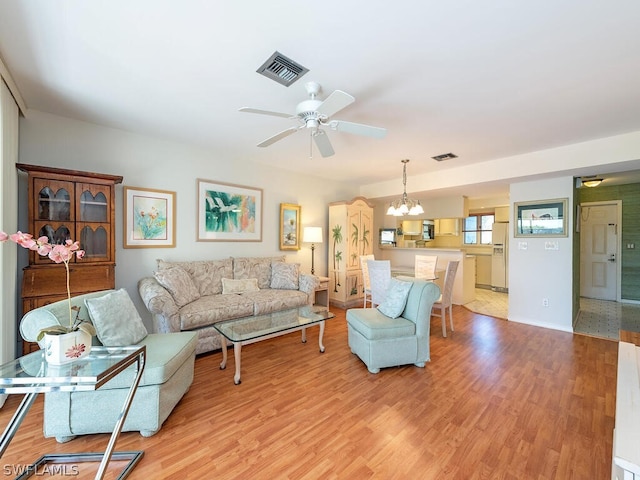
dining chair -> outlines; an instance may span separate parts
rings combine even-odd
[[[373,306],[371,303],[371,290],[370,281],[367,262],[369,260],[375,260],[375,257],[372,253],[367,255],[361,255],[359,258],[363,277],[364,291],[364,303],[363,307],[366,308],[367,306],[367,301],[369,301],[370,305]]]
[[[436,276],[435,274],[437,262],[437,255],[415,255],[415,269],[414,274],[416,278],[427,280],[434,280]]]
[[[391,279],[391,266],[389,260],[367,260],[370,281],[371,293],[371,306],[377,306],[381,304],[385,298],[388,286]]]
[[[444,284],[444,288],[440,296],[436,302],[434,302],[431,315],[442,318],[442,323],[443,337],[447,337],[446,326],[446,314],[448,308],[449,314],[451,331],[454,331],[452,308],[452,301],[454,281],[458,266],[459,261],[449,261],[446,270]]]

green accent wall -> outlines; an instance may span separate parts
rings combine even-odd
[[[600,186],[593,188],[578,188],[578,203],[595,202],[609,200],[622,200],[622,231],[620,259],[621,265],[621,299],[640,301],[640,183],[612,186]],[[635,248],[631,249],[627,248],[627,244],[634,244]]]

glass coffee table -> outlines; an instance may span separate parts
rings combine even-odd
[[[242,346],[283,335],[296,331],[302,330],[302,343],[306,342],[306,328],[318,324],[319,328],[319,349],[322,354],[325,350],[323,339],[325,320],[336,317],[324,306],[317,305],[315,306],[307,306],[275,312],[263,315],[239,318],[225,321],[214,324],[215,329],[221,334],[222,351],[223,359],[220,365],[220,369],[225,369],[227,362],[227,341],[231,342],[234,347],[235,368],[234,383],[237,385],[241,383],[241,352]]]
[[[63,365],[51,365],[46,362],[43,349],[33,352],[0,366],[0,394],[25,394],[23,400],[0,438],[0,458],[2,457],[19,427],[39,393],[90,391],[96,390],[130,366],[135,364],[135,374],[115,425],[106,449],[104,453],[85,453],[51,454],[44,455],[31,465],[26,466],[21,472],[16,468],[17,479],[43,475],[37,469],[49,463],[101,462],[95,478],[103,479],[110,460],[129,461],[117,479],[125,479],[143,456],[144,451],[115,452],[114,448],[123,426],[143,372],[146,359],[146,346],[116,347],[93,346],[89,355],[80,360]]]

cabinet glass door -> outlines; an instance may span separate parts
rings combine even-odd
[[[36,199],[37,203],[34,214],[36,221],[41,220],[56,221],[60,222],[65,221],[74,221],[72,203],[74,187],[72,182],[57,181],[53,180],[47,181],[43,179],[34,179],[34,186],[38,194]]]
[[[109,261],[109,246],[108,242],[109,236],[107,228],[103,225],[95,224],[77,223],[78,234],[78,238],[80,242],[80,248],[85,251],[84,257],[77,261],[82,262]]]
[[[49,240],[49,243],[56,245],[65,243],[67,239],[72,239],[72,232],[73,224],[69,223],[36,221],[38,222],[34,222],[36,229],[33,235],[38,238],[42,236],[47,236]],[[46,256],[40,256],[37,252],[33,252],[35,264],[45,264],[54,263]]]
[[[78,220],[84,222],[90,222],[105,223],[109,221],[109,200],[110,194],[109,187],[105,185],[85,184],[78,184],[79,197],[78,212]]]

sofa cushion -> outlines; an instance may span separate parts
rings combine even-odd
[[[148,333],[136,308],[125,289],[120,289],[100,297],[88,298],[84,301],[97,333],[97,337],[104,346],[125,346],[135,344],[143,340]]]
[[[299,270],[300,264],[295,263],[273,262],[271,266],[271,277],[270,288],[275,289],[279,289],[298,290],[299,286]]]
[[[247,292],[258,291],[258,283],[256,278],[244,279],[233,279],[223,278],[222,281],[223,289],[222,294],[239,294]]]
[[[415,335],[416,324],[402,317],[392,318],[383,314],[376,309],[368,308],[356,308],[347,310],[346,318],[349,325],[360,333],[369,340],[373,340],[389,338],[396,338],[404,336],[411,336]]]
[[[197,334],[193,332],[178,332],[163,334],[148,334],[138,345],[146,345],[146,353],[145,366],[139,386],[164,384],[180,367],[191,355],[195,355],[195,350],[197,343]],[[105,384],[100,390],[122,388],[129,388],[135,375],[133,365]]]
[[[246,293],[241,297],[251,302],[254,307],[252,312],[248,315],[260,315],[277,311],[308,305],[308,297],[306,293],[295,290],[263,289],[259,291]]]
[[[278,257],[241,257],[233,258],[233,276],[228,276],[228,278],[240,279],[257,278],[258,282],[258,287],[261,289],[270,288],[271,278],[271,268],[272,262],[285,262],[285,256],[280,256]]]
[[[412,286],[412,282],[401,281],[391,277],[383,302],[377,307],[380,312],[389,317],[396,318],[401,315],[406,305],[409,292]]]
[[[183,268],[191,277],[193,282],[198,288],[201,296],[208,295],[222,294],[222,278],[233,278],[233,261],[231,257],[226,259],[218,260],[190,261],[180,262],[168,262],[161,259],[157,259],[158,270],[162,270],[176,266]]]
[[[182,268],[178,266],[173,266],[175,267],[159,270],[154,272],[154,276],[159,283],[170,292],[176,304],[180,307],[187,304],[200,297],[199,291],[193,282],[191,276]]]
[[[244,297],[244,295],[221,295],[203,296],[180,309],[178,313],[180,321],[180,330],[190,330],[208,326],[219,321],[253,315],[254,309],[253,301]]]

